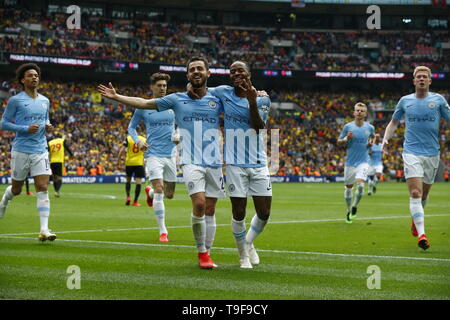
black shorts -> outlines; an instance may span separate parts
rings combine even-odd
[[[63,174],[62,163],[50,163],[50,167],[52,172],[52,175],[56,175],[61,177]]]
[[[144,166],[126,166],[126,174],[128,177],[132,177],[134,173],[134,177],[136,178],[144,178],[145,176],[145,171]]]

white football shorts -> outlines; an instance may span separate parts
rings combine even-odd
[[[150,180],[161,179],[168,182],[176,182],[177,180],[176,160],[175,157],[164,157],[150,156],[145,159],[146,176]]]
[[[12,170],[11,179],[18,181],[24,181],[29,174],[33,177],[41,175],[51,175],[50,165],[48,152],[37,154],[32,154],[15,151],[11,151],[11,172]]]
[[[183,179],[189,194],[190,195],[200,192],[205,192],[206,197],[215,198],[221,198],[225,197],[224,188],[224,181],[222,173],[222,167],[207,167],[191,164],[186,164],[182,166],[183,175]]]
[[[344,169],[344,181],[345,185],[351,185],[355,184],[356,180],[360,179],[366,182],[368,174],[369,165],[366,161],[366,163],[362,163],[357,166],[345,166]]]
[[[383,165],[381,164],[382,165],[370,166],[369,165],[368,174],[366,175],[371,176],[377,174],[377,173],[382,174],[383,172]]]
[[[440,159],[440,155],[432,156],[419,156],[411,154],[407,154],[403,153],[402,155],[404,162],[405,179],[418,177],[423,179],[423,183],[428,184],[433,184],[438,168]]]
[[[268,166],[253,168],[242,167],[231,165],[226,165],[226,174],[228,194],[230,197],[245,198],[249,196],[272,196],[272,188]]]

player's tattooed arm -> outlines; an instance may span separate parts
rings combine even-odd
[[[98,91],[105,97],[136,108],[141,109],[156,109],[156,99],[145,99],[137,97],[131,97],[118,94],[115,89],[110,82],[107,87],[103,85],[98,85]]]

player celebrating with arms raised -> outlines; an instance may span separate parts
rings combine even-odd
[[[13,142],[11,156],[12,185],[7,188],[0,203],[0,218],[4,216],[8,202],[21,193],[24,181],[29,173],[33,176],[36,190],[38,212],[40,219],[40,234],[38,240],[43,241],[48,240],[52,241],[56,239],[56,235],[50,232],[48,225],[48,221],[50,213],[50,204],[48,194],[49,177],[51,173],[45,135],[45,131],[52,128],[49,119],[50,100],[36,91],[39,85],[41,69],[34,63],[20,65],[16,72],[17,80],[24,87],[24,91],[14,96],[9,100],[1,121],[1,129],[15,132],[16,136]]]
[[[224,183],[222,173],[222,156],[220,152],[219,133],[219,115],[224,111],[219,99],[208,93],[206,86],[207,80],[210,75],[209,66],[207,60],[201,57],[192,57],[187,64],[187,78],[194,89],[197,98],[193,99],[186,93],[174,93],[158,99],[146,99],[135,97],[129,97],[117,94],[110,83],[108,87],[101,85],[97,88],[101,94],[125,104],[141,109],[174,110],[176,122],[179,126],[181,139],[180,145],[182,154],[181,161],[184,181],[190,195],[192,204],[192,212],[191,221],[194,237],[198,251],[199,267],[206,269],[218,267],[211,259],[209,251],[214,239],[216,226],[213,219],[205,219],[205,215],[210,217],[215,215],[215,209],[218,198],[224,197]]]
[[[347,213],[346,222],[351,223],[356,218],[357,212],[357,206],[361,199],[364,193],[364,186],[367,176],[369,164],[368,146],[370,148],[369,138],[374,137],[374,127],[365,120],[367,113],[367,106],[361,102],[355,104],[353,113],[355,120],[345,125],[341,133],[337,142],[339,144],[346,144],[347,152],[344,174],[345,191],[344,196],[347,206]],[[356,181],[356,193],[352,195],[352,188]]]
[[[412,217],[411,231],[413,236],[418,237],[418,246],[424,250],[430,247],[424,228],[424,208],[438,168],[440,155],[439,136],[439,127],[440,119],[450,120],[450,108],[448,102],[441,95],[428,91],[431,84],[431,70],[425,66],[417,66],[413,73],[413,81],[415,88],[415,93],[404,96],[399,100],[391,120],[386,128],[383,140],[383,151],[388,153],[387,148],[389,140],[394,134],[402,117],[405,116],[405,128],[406,126],[403,155],[405,176],[410,196],[410,213]]]

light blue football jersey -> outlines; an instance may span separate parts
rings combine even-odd
[[[375,144],[370,148],[369,149],[369,165],[371,166],[375,166],[382,165],[382,144]]]
[[[263,167],[267,165],[267,160],[265,140],[263,134],[257,134],[255,130],[251,127],[249,104],[247,98],[243,98],[236,96],[234,88],[230,86],[224,85],[214,88],[208,88],[209,92],[220,99],[224,108],[225,149],[225,159],[226,163],[242,167]],[[270,97],[257,97],[257,105],[261,119],[266,123],[271,104]]]
[[[2,116],[1,129],[15,132],[16,136],[13,141],[12,150],[25,153],[34,154],[43,153],[47,152],[47,141],[45,135],[45,125],[50,124],[49,119],[49,114],[50,102],[48,98],[39,93],[35,100],[29,96],[25,91],[23,91],[9,99],[6,109]],[[28,127],[33,124],[39,125],[39,130],[35,133],[28,133]]]
[[[420,99],[416,97],[415,93],[404,96],[400,99],[396,107],[392,118],[399,121],[405,116],[405,123],[406,128],[404,144],[404,153],[425,156],[433,156],[438,155],[440,151],[439,140],[439,125],[440,119],[450,120],[450,108],[448,102],[440,94],[429,92],[427,97]]]
[[[136,129],[140,122],[143,121],[145,125],[147,134],[147,143],[149,146],[143,157],[155,156],[160,157],[171,157],[175,155],[175,145],[172,141],[172,135],[175,128],[174,121],[175,123],[175,118],[173,110],[168,110],[160,112],[153,110],[136,109],[128,127],[128,133],[137,144],[139,140]]]
[[[355,120],[351,122],[346,124],[343,129],[338,139],[343,139],[350,131],[353,133],[353,137],[348,141],[346,147],[347,147],[346,166],[357,166],[362,163],[368,163],[369,159],[368,152],[368,139],[374,136],[374,132],[375,130],[373,126],[367,122],[364,122],[362,126],[360,127],[355,124]]]
[[[221,147],[222,137],[219,127],[219,117],[223,110],[222,104],[218,98],[208,93],[200,99],[191,99],[187,93],[175,93],[156,99],[158,111],[173,110],[175,115],[175,120],[178,126],[180,134],[180,164],[193,164],[202,166],[221,167],[223,160]]]

